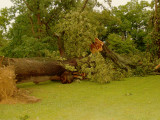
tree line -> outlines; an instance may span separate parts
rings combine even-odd
[[[111,7],[111,9],[107,9],[101,4],[95,0],[39,0],[32,1],[30,0],[12,0],[14,5],[10,8],[5,8],[1,9],[0,22],[0,43],[2,50],[3,54],[10,57],[22,57],[45,56],[47,51],[59,51],[62,56],[65,54],[72,54],[67,52],[74,52],[74,49],[70,51],[68,47],[72,42],[77,44],[80,49],[79,51],[86,52],[88,48],[86,46],[91,43],[94,39],[96,37],[100,38],[102,41],[106,41],[110,48],[119,53],[127,53],[134,52],[137,50],[141,52],[148,51],[154,55],[158,55],[160,58],[159,39],[159,1],[157,0],[153,1],[149,3],[145,1],[138,2],[138,0],[132,0],[125,5],[123,5],[116,7]],[[105,8],[100,12],[95,9],[96,6]],[[110,4],[111,0],[107,0],[108,4]],[[9,25],[9,31],[7,29]],[[80,41],[80,44],[77,42]]]

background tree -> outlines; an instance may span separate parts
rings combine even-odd
[[[153,47],[155,48],[155,52],[159,59],[160,57],[160,1],[159,0],[155,0],[154,3],[155,3],[154,6],[155,4],[154,17],[154,26],[152,34],[152,38],[154,41],[153,42],[156,47],[157,48]]]
[[[3,52],[4,52],[6,56],[14,57],[18,57],[18,54],[20,54],[19,58],[20,57],[26,57],[41,56],[45,56],[45,51],[47,50],[51,52],[54,51],[59,50],[59,51],[62,57],[64,55],[63,32],[59,34],[54,28],[59,21],[63,22],[67,13],[71,13],[71,11],[79,11],[80,13],[86,10],[89,10],[93,12],[94,6],[98,6],[98,2],[95,0],[89,0],[85,1],[79,0],[40,0],[42,1],[37,0],[33,1],[29,0],[13,0],[11,1],[15,4],[12,8],[8,13],[8,14],[12,14],[11,13],[16,15],[14,19],[15,21],[9,31],[7,38],[11,40],[10,44],[6,47],[4,48]],[[34,47],[30,47],[31,44]],[[37,41],[35,42],[30,42],[32,41]],[[38,51],[36,52],[32,53],[34,52],[32,51]],[[25,52],[27,54],[22,54]],[[88,20],[87,16],[86,17]],[[30,38],[31,40],[28,39]]]
[[[151,10],[147,9],[151,5],[146,1],[141,1],[139,4],[138,0],[131,0],[131,2],[129,2],[125,5],[117,7],[118,8],[114,7],[112,10],[114,15],[117,17],[121,20],[121,24],[117,25],[118,33],[120,35],[121,35],[123,40],[125,40],[126,39],[128,35],[132,35],[131,36],[133,40],[136,45],[136,49],[137,48],[142,51],[145,51],[146,47],[145,45],[145,41],[144,39],[146,35],[147,37],[148,31],[148,22],[151,14]]]
[[[6,8],[4,8],[0,10],[0,52],[3,46],[4,48],[4,44],[5,45],[8,43],[6,39],[7,27],[8,27],[10,23],[9,20],[10,22],[10,17],[8,13],[8,9]],[[0,54],[2,54],[1,51]]]

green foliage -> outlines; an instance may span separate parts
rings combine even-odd
[[[111,81],[113,76],[114,71],[113,69],[113,65],[112,63],[108,61],[107,64],[105,60],[100,53],[95,53],[97,54],[93,54],[89,55],[89,57],[84,58],[79,61],[78,62],[78,68],[76,68],[82,72],[87,73],[87,78],[91,81],[93,81],[101,83],[107,83]]]
[[[3,34],[3,31],[1,29],[0,34],[0,49],[8,43],[6,39],[5,41]]]
[[[160,59],[160,1],[157,1],[155,0],[155,5],[154,18],[153,23],[154,21],[154,27],[151,34],[152,34],[152,37],[154,45],[156,49],[155,50],[156,56],[157,54]]]
[[[121,21],[115,16],[113,14],[110,10],[103,10],[102,12],[90,11],[90,13],[87,17],[90,19],[92,24],[96,25],[98,33],[98,37],[101,39],[107,38],[106,37],[107,35],[111,33],[117,31],[115,30],[117,25],[119,25]]]
[[[126,40],[123,40],[121,36],[113,33],[114,34],[111,34],[109,35],[107,40],[106,40],[108,44],[109,42],[109,47],[110,49],[115,51],[116,53],[123,54],[127,54],[136,52],[136,49],[134,44],[133,41],[129,35]]]
[[[152,56],[156,57],[157,55],[158,46],[156,45],[155,44],[155,39],[154,38],[155,34],[152,33],[154,32],[150,32],[147,36],[144,37],[144,39],[146,46],[146,51],[152,54]]]
[[[153,57],[150,53],[144,52],[146,53],[138,53],[134,55],[128,55],[128,60],[129,58],[131,62],[132,60],[132,62],[136,67],[137,68],[133,69],[132,70],[133,75],[140,76],[145,76],[149,74],[152,74],[154,71],[155,66],[159,64],[160,60],[156,59],[158,58],[153,58]]]
[[[133,1],[129,2],[125,5],[120,6],[116,8],[116,7],[112,9],[113,14],[121,20],[121,24],[117,25],[117,34],[119,34],[125,38],[126,37],[130,34],[133,40],[136,45],[136,48],[142,51],[145,51],[146,48],[144,39],[147,34],[149,33],[148,26],[149,26],[148,23],[149,20],[151,15],[151,10],[150,10],[146,8],[151,6],[150,5],[147,1],[144,1],[138,2],[138,0],[131,0]]]
[[[91,21],[86,17],[89,13],[85,11],[85,12],[80,13],[76,11],[71,11],[71,12],[65,15],[64,18],[65,19],[60,20],[58,24],[56,24],[55,29],[57,30],[56,32],[61,35],[62,40],[63,38],[65,51],[67,55],[67,56],[72,57],[79,57],[88,53],[86,52],[89,51],[90,45],[97,35],[96,26],[95,26],[89,22]]]
[[[51,41],[55,42],[54,41],[52,38],[48,37],[43,39],[39,39],[31,37],[23,36],[21,40],[21,43],[20,43],[16,45],[15,42],[16,41],[11,41],[9,45],[3,48],[4,55],[10,57],[43,57],[47,55],[46,50],[48,50],[52,51],[56,49],[56,46],[55,48],[53,43],[52,45],[50,41]]]
[[[6,33],[7,30],[7,26],[10,24],[9,19],[10,21],[9,13],[7,12],[9,12],[7,8],[4,8],[0,10],[0,30],[3,30],[3,33],[5,31]]]
[[[95,54],[85,58],[80,61],[78,69],[88,74],[88,78],[92,81],[96,81],[101,83],[105,83],[114,80],[118,80],[123,78],[127,76],[127,74],[141,75],[141,76],[151,73],[155,64],[155,63],[151,57],[144,56],[143,54],[135,55],[138,51],[137,49],[143,51],[148,50],[149,52],[158,50],[158,47],[153,46],[159,41],[160,36],[159,32],[153,30],[153,34],[151,36],[151,28],[149,28],[148,22],[151,15],[151,10],[147,9],[146,8],[152,5],[145,1],[138,2],[138,0],[132,0],[125,5],[113,8],[110,10],[104,10],[101,12],[94,11],[94,6],[102,6],[95,0],[89,0],[83,12],[80,12],[85,1],[79,0],[33,0],[12,0],[15,6],[10,9],[4,9],[0,11],[0,55],[4,55],[8,57],[50,57],[56,60],[64,60],[64,58],[61,58],[57,48],[60,47],[58,39],[62,40],[62,44],[64,43],[65,54],[67,55],[67,58],[80,57],[84,57],[88,55],[90,47],[90,45],[94,40],[96,36],[102,40],[107,39],[107,43],[109,43],[109,48],[120,54],[134,54],[133,56],[130,56],[131,61],[134,61],[137,67],[132,71],[126,71],[122,69],[115,67],[113,63],[109,60],[104,60],[100,54]],[[76,69],[66,64],[65,68],[75,72]],[[7,26],[11,23],[9,22],[14,18],[14,22],[7,32]],[[105,0],[110,4],[111,0]],[[8,40],[10,44],[6,45]],[[136,64],[140,62],[143,64]],[[15,17],[15,15],[18,11],[18,13]]]
[[[8,13],[8,9],[6,8],[4,8],[0,10],[0,55],[2,55],[3,54],[1,50],[2,50],[2,49],[8,42],[6,39],[6,34],[5,34],[7,31],[7,26],[8,26],[10,22],[9,23],[10,18]]]
[[[114,75],[112,76],[112,80],[117,81],[119,81],[125,78],[132,77],[133,75],[133,73],[131,69],[129,67],[127,72],[126,70],[119,68],[115,67],[114,70]]]
[[[67,59],[65,58],[60,56],[60,55],[59,51],[50,51],[46,49],[45,51],[44,49],[45,57],[53,58],[51,59],[56,60],[61,60],[62,61]]]
[[[77,69],[75,67],[68,64],[65,64],[64,66],[66,70],[73,71],[77,71]]]

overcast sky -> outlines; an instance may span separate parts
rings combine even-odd
[[[115,6],[124,5],[128,2],[132,0],[112,0],[112,5]],[[144,0],[149,2],[149,3],[153,0]],[[138,0],[140,1],[142,0]]]
[[[115,6],[124,5],[128,2],[132,0],[112,0],[112,6]],[[10,0],[0,0],[0,9],[6,7],[10,7],[12,4]],[[151,2],[151,0],[147,0],[145,1]],[[104,0],[100,0],[98,1],[102,1]],[[140,1],[141,0],[139,0],[139,1]]]

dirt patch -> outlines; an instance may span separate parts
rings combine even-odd
[[[17,88],[16,85],[16,79],[15,70],[13,66],[10,66],[6,67],[0,67],[0,104],[7,104],[24,103],[34,103],[40,101],[40,99],[37,99],[37,98],[33,96],[29,96],[29,92],[26,90],[22,90]]]

